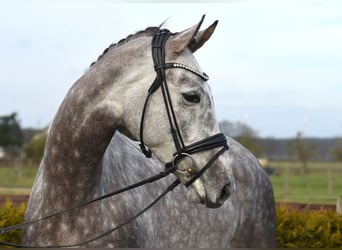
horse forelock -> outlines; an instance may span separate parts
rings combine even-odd
[[[128,35],[127,37],[120,40],[116,43],[113,43],[109,45],[97,59],[97,60],[91,63],[90,67],[91,67],[95,64],[111,49],[120,45],[124,44],[129,41],[131,41],[131,40],[144,35],[147,36],[152,36],[158,32],[160,31],[162,25],[163,25],[162,23],[159,27],[153,26],[145,28],[147,29],[141,30],[133,34]]]

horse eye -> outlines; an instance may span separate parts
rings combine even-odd
[[[192,103],[199,103],[200,101],[200,96],[196,94],[182,94],[184,99],[189,102]]]

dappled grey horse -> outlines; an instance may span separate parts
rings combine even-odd
[[[197,205],[187,201],[186,190],[184,185],[171,193],[155,207],[151,209],[145,219],[141,217],[141,224],[150,223],[150,235],[157,235],[158,243],[151,244],[147,242],[147,246],[180,247],[270,247],[275,245],[275,213],[273,193],[269,178],[256,159],[249,151],[233,139],[228,137],[229,151],[228,149],[229,162],[226,166],[226,171],[232,169],[236,187],[234,191],[221,207],[216,209],[209,209],[202,205]],[[146,160],[139,151],[138,144],[119,133],[116,133],[105,154],[104,161],[106,169],[110,169],[119,162],[120,169],[127,174],[123,185],[127,185],[132,181],[130,175],[133,171],[138,176],[144,176],[145,171],[152,173],[163,169],[163,164],[154,158]],[[157,194],[156,190],[164,190],[167,186],[166,182],[160,181],[139,191],[143,201],[141,205],[135,208],[135,212],[147,203],[152,198],[150,192],[154,192],[153,197]],[[134,207],[135,198],[133,190],[129,207]],[[172,177],[170,176],[167,183],[171,182]],[[132,152],[129,156],[126,152]]]
[[[250,153],[236,142],[228,138],[228,152],[210,146],[207,150],[201,150],[190,155],[184,153],[188,146],[202,140],[220,135],[214,113],[213,102],[207,82],[207,77],[200,69],[192,54],[208,40],[216,27],[217,22],[203,31],[199,31],[203,18],[200,23],[182,32],[168,35],[163,41],[165,63],[163,65],[163,81],[168,83],[169,101],[165,103],[165,89],[157,86],[147,99],[147,94],[155,80],[158,67],[153,67],[155,60],[151,56],[151,40],[162,31],[156,27],[139,32],[110,47],[71,88],[60,107],[51,125],[42,161],[31,193],[25,220],[29,221],[92,199],[126,186],[164,170],[164,164],[172,162],[177,168],[175,174],[158,181],[130,191],[31,225],[23,230],[23,243],[32,246],[64,246],[87,242],[78,246],[99,247],[222,247],[255,246],[260,247],[275,246],[275,217],[273,191],[267,176]],[[181,184],[144,214],[112,233],[100,238],[95,237],[116,226],[139,212],[172,183],[177,177]],[[133,136],[140,139],[142,146],[115,131],[123,127]],[[209,161],[213,164],[189,185],[189,180],[206,166]],[[153,152],[152,158],[145,158],[141,151],[147,152],[145,145]],[[173,115],[168,114],[171,105]],[[170,134],[170,127],[176,130]]]

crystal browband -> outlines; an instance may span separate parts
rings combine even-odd
[[[202,79],[206,81],[210,80],[209,79],[209,76],[205,73],[204,72],[202,73],[195,69],[189,66],[179,63],[165,63],[164,68],[179,68],[187,70],[193,73],[198,76]]]

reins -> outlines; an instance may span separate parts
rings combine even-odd
[[[175,171],[177,167],[168,164],[165,169],[165,170],[153,176],[118,190],[112,192],[94,199],[71,207],[48,215],[38,219],[11,226],[0,228],[0,235],[34,224],[48,219],[54,217],[58,216],[76,209],[84,207],[90,204],[125,192],[156,181],[164,178]],[[0,245],[4,245],[18,247],[48,248],[55,247],[67,247],[78,246],[86,244],[101,238],[118,229],[127,224],[142,214],[146,211],[156,203],[164,196],[171,191],[180,183],[177,178],[176,181],[172,184],[159,196],[148,206],[143,210],[132,217],[123,223],[120,224],[114,228],[90,240],[70,245],[40,246],[31,246],[0,241]]]
[[[166,177],[168,175],[177,171],[177,162],[187,156],[191,157],[191,154],[220,147],[222,148],[198,171],[190,171],[191,176],[184,186],[188,187],[196,181],[228,148],[227,144],[226,137],[223,133],[219,133],[188,145],[185,145],[177,122],[176,116],[174,111],[170,94],[165,77],[165,69],[178,68],[186,70],[196,75],[206,82],[209,79],[207,75],[189,66],[183,64],[171,62],[172,63],[165,63],[165,45],[168,38],[173,34],[169,31],[164,29],[154,35],[152,42],[152,55],[154,63],[154,67],[157,74],[156,78],[148,90],[148,94],[142,112],[140,128],[140,148],[146,157],[152,157],[151,151],[145,146],[143,138],[144,124],[145,116],[150,98],[160,86],[164,101],[170,126],[170,130],[175,146],[177,152],[173,154],[174,160],[165,164],[165,170],[153,176],[131,185],[91,200],[51,214],[38,219],[3,228],[0,228],[0,235],[46,220],[50,218],[58,216],[76,209],[84,207],[90,204],[119,194],[128,191],[146,184],[151,183]],[[176,187],[181,182],[177,179],[152,202],[142,210],[136,214],[115,227],[104,232],[88,240],[76,243],[63,245],[31,246],[0,241],[0,245],[18,247],[43,248],[72,247],[84,245],[102,238],[108,235],[131,222],[149,209]]]
[[[62,245],[50,245],[40,246],[28,245],[12,243],[8,242],[0,241],[0,245],[16,247],[23,248],[57,248],[72,247],[81,246],[92,242],[102,238],[112,233],[122,227],[128,224],[144,213],[153,206],[168,193],[174,189],[175,187],[179,185],[180,182],[177,178],[173,183],[152,202],[142,210],[133,216],[123,222],[119,224],[115,227],[104,232],[88,240],[79,242],[78,243]],[[17,225],[20,228],[39,221],[55,216],[62,214],[63,212],[62,213],[58,213],[50,215],[44,218],[34,221]],[[6,232],[16,230],[14,229],[3,232],[1,232],[0,235]],[[73,209],[68,209],[68,211],[72,210]]]

